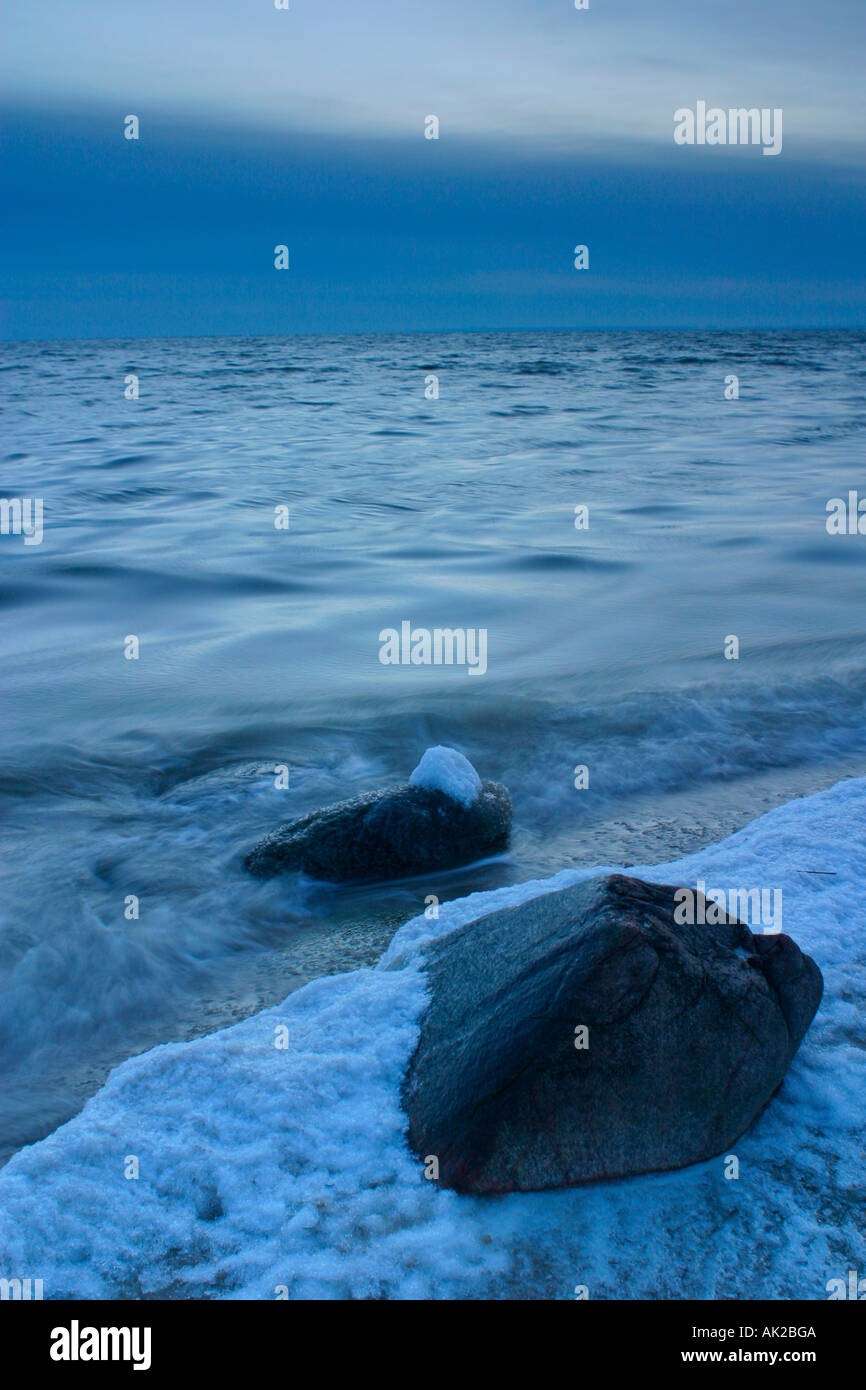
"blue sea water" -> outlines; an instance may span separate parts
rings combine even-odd
[[[786,799],[866,769],[866,536],[827,534],[827,500],[866,488],[861,439],[866,415],[864,333],[560,333],[3,344],[0,353],[4,422],[0,497],[43,498],[43,543],[0,535],[3,727],[0,934],[0,1153],[6,1156],[73,1114],[116,1062],[157,1042],[194,1036],[272,1004],[309,978],[375,960],[398,925],[435,892],[445,898],[591,862],[648,863],[695,851]],[[510,855],[428,882],[339,890],[289,880],[260,884],[245,876],[240,856],[264,830],[326,802],[406,779],[427,746],[452,744],[512,791],[516,826]],[[487,630],[487,668],[381,665],[379,633],[402,624]],[[589,788],[574,788],[575,766],[588,768]],[[724,398],[729,375],[739,377],[739,400]],[[577,506],[589,507],[589,528],[575,529]],[[289,529],[274,527],[278,506],[289,507]],[[140,380],[137,400],[123,394],[130,373]],[[138,660],[125,659],[127,637],[139,638]],[[739,660],[724,657],[729,637],[739,638]],[[289,768],[289,788],[276,788],[276,767]],[[438,400],[424,394],[431,373],[439,379]]]

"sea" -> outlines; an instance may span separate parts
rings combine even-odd
[[[0,1160],[37,1141],[77,1114],[118,1064],[159,1044],[189,1042],[275,1006],[310,981],[375,965],[397,929],[433,896],[442,902],[593,864],[652,865],[701,852],[781,804],[866,773],[866,535],[857,530],[859,497],[865,500],[866,333],[626,331],[2,343],[2,499],[40,502],[41,536],[17,534],[12,507],[0,535],[0,873]],[[245,872],[242,856],[264,832],[320,806],[407,780],[426,747],[451,745],[511,792],[515,823],[509,851],[481,864],[402,883],[334,887],[295,876],[259,883]],[[382,663],[383,632],[403,627],[485,632],[486,665]],[[827,523],[843,504],[855,521],[837,535]]]

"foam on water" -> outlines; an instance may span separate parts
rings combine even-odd
[[[866,993],[866,935],[862,905],[866,844],[849,830],[866,817],[866,779],[854,779],[777,809],[722,843],[678,862],[633,870],[657,881],[705,882],[728,889],[770,884],[784,890],[785,928],[817,961],[825,977],[825,1001],[778,1094],[734,1148],[741,1176],[727,1182],[722,1157],[682,1171],[561,1192],[477,1199],[435,1189],[407,1148],[398,1093],[424,1008],[423,943],[487,911],[572,883],[598,870],[579,870],[443,904],[438,922],[417,916],[401,928],[379,967],[317,980],[279,1005],[205,1039],[157,1048],[120,1066],[76,1119],[12,1159],[0,1176],[0,1272],[44,1279],[47,1298],[179,1296],[272,1299],[284,1288],[292,1298],[571,1297],[574,1285],[587,1284],[591,1297],[825,1298],[827,1280],[866,1264],[862,1123],[866,1075],[861,1023]],[[124,1178],[131,1155],[139,1160],[138,1180]]]
[[[0,667],[4,716],[0,753],[0,1157],[65,1120],[115,1063],[141,1049],[223,1024],[283,997],[297,977],[297,934],[313,924],[324,940],[346,903],[359,905],[359,934],[384,907],[390,926],[419,909],[421,894],[387,884],[372,897],[311,895],[296,883],[254,884],[242,870],[242,853],[280,823],[346,797],[403,783],[425,747],[454,746],[511,793],[515,825],[507,863],[428,886],[441,898],[600,859],[656,861],[719,838],[772,801],[866,770],[866,632],[856,566],[866,563],[862,538],[827,535],[825,501],[862,485],[857,447],[864,426],[863,333],[625,332],[1,343],[5,400],[4,491],[45,499],[45,540],[34,548],[3,538],[0,589],[9,654]],[[381,666],[379,631],[402,620],[488,631],[488,671],[476,681],[457,666]],[[132,362],[150,387],[132,402],[116,389]],[[741,370],[743,401],[731,408],[714,384]],[[434,405],[423,398],[423,374],[446,370],[448,385]],[[742,660],[724,661],[722,639],[731,629],[742,637]],[[274,529],[275,500],[291,506],[290,530]],[[140,660],[124,660],[122,636],[140,634]],[[575,790],[575,764],[591,768],[590,786]],[[290,787],[274,787],[276,766],[291,767]],[[574,528],[578,503],[590,506],[590,526]],[[779,771],[771,798],[754,783]],[[137,919],[124,915],[130,895],[141,902]]]
[[[46,501],[43,545],[3,544],[0,596],[10,656],[2,662],[4,722],[0,751],[0,1159],[67,1120],[121,1060],[162,1042],[186,1040],[259,1012],[311,977],[375,963],[398,923],[418,912],[428,891],[446,899],[598,861],[659,862],[715,841],[774,803],[866,769],[866,632],[857,574],[866,552],[856,538],[826,535],[825,502],[862,484],[856,446],[864,427],[863,333],[698,333],[681,331],[380,336],[0,344],[6,407],[5,491]],[[403,783],[425,747],[458,746],[486,777],[507,785],[515,808],[510,854],[434,880],[332,892],[290,879],[257,884],[242,869],[242,853],[279,823],[346,797]],[[401,620],[488,630],[490,661],[482,681],[458,667],[381,666],[378,632]],[[727,408],[717,387],[729,370],[742,371],[743,407]],[[132,363],[152,385],[134,402],[116,388]],[[444,369],[449,383],[434,407],[423,399],[423,375]],[[730,630],[742,636],[742,661],[724,661],[721,641]],[[141,634],[140,661],[123,659],[125,633]],[[274,529],[275,500],[291,505],[290,530]],[[575,790],[574,764],[591,768],[590,787]],[[574,529],[576,504],[590,506],[590,527]],[[276,766],[291,767],[290,788],[276,789]],[[139,917],[124,915],[129,896],[139,898]]]

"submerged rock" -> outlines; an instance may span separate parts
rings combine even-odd
[[[614,874],[589,880],[486,915],[431,943],[425,959],[431,998],[402,1090],[411,1146],[420,1158],[438,1157],[440,1182],[457,1190],[489,1193],[541,1189],[686,1166],[724,1152],[741,1135],[776,1090],[819,1005],[823,983],[817,965],[784,934],[754,936],[744,924],[723,914],[719,925],[678,925],[674,918],[676,889]]]
[[[382,880],[428,873],[462,865],[502,850],[508,842],[512,811],[508,790],[500,784],[480,779],[471,764],[453,749],[429,749],[413,774],[413,782],[390,791],[367,794],[322,809],[285,825],[258,843],[244,860],[250,872],[263,877],[298,869],[316,878],[332,881]]]

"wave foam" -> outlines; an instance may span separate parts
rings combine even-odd
[[[862,904],[866,843],[851,832],[866,817],[866,779],[856,779],[774,810],[724,842],[676,863],[629,870],[658,881],[707,882],[736,888],[761,882],[784,887],[786,928],[817,960],[825,976],[825,1001],[779,1093],[736,1147],[741,1177],[726,1182],[721,1158],[677,1172],[561,1192],[478,1199],[433,1189],[406,1147],[398,1092],[424,1007],[423,942],[489,910],[575,881],[599,870],[581,870],[444,904],[437,923],[417,917],[402,927],[377,968],[317,980],[268,1011],[196,1042],[160,1047],[121,1065],[76,1119],[13,1158],[0,1175],[0,1274],[44,1279],[47,1298],[167,1297],[290,1298],[570,1297],[575,1284],[587,1284],[591,1297],[824,1298],[826,1280],[866,1264],[866,1242],[858,1227],[863,1188],[860,1128],[866,1069],[861,1037],[866,958]],[[130,1155],[138,1157],[140,1177],[127,1181],[123,1171]]]

